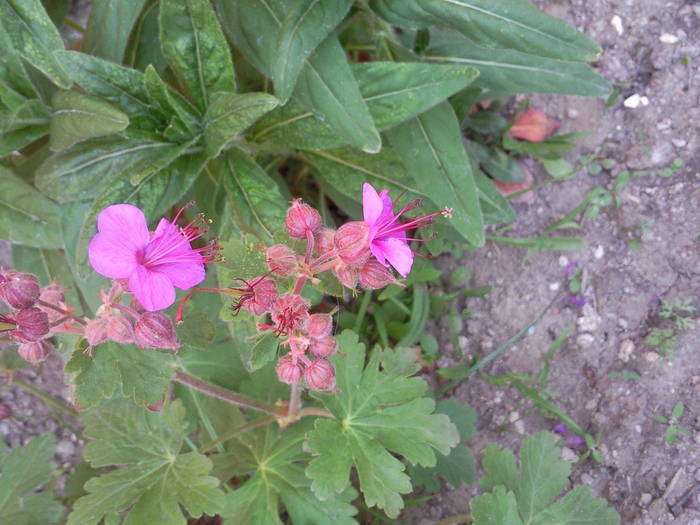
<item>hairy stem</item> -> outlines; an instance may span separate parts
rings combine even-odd
[[[300,410],[302,405],[301,394],[301,388],[299,383],[294,383],[291,387],[290,401],[287,413],[288,417],[292,417],[296,415]]]
[[[36,302],[38,305],[46,307],[58,312],[84,326],[86,323],[85,321],[75,316],[69,312],[62,309],[52,304],[39,299]]]
[[[254,429],[277,421],[277,417],[274,416],[270,416],[255,420],[249,423],[236,428],[229,432],[201,446],[197,451],[200,453],[204,453],[225,442],[241,434]]]

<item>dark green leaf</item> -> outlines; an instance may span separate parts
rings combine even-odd
[[[264,275],[270,269],[267,267],[265,254],[260,244],[245,236],[241,238],[232,238],[227,241],[221,241],[223,261],[219,264],[220,274],[223,270],[225,276],[232,281],[236,278],[248,280]],[[231,285],[230,281],[229,283],[224,283],[228,286]],[[221,282],[227,279],[220,279]]]
[[[141,71],[145,70],[147,66],[151,65],[158,73],[163,73],[167,67],[167,63],[160,45],[159,32],[159,17],[160,3],[154,3],[147,7],[141,17],[135,29],[127,52],[127,62],[133,67]]]
[[[0,157],[19,150],[45,135],[49,131],[50,115],[49,109],[39,100],[33,99],[22,103],[12,110],[0,111]]]
[[[407,168],[411,171],[416,185],[429,195],[433,203],[440,208],[447,207],[452,209],[452,217],[449,222],[465,239],[476,246],[481,246],[485,243],[483,221],[478,202],[478,195],[470,163],[466,154],[460,129],[452,108],[446,101],[436,107],[420,115],[405,125],[391,131],[388,135],[391,142],[402,155]]]
[[[57,206],[47,198],[6,168],[0,167],[0,238],[12,243],[41,248],[58,248],[62,246],[62,240],[59,226],[59,211]]]
[[[6,0],[0,3],[0,22],[15,48],[28,62],[42,72],[58,86],[65,89],[70,88],[72,82],[53,52],[64,49],[63,41],[59,33],[46,12],[40,0]]]
[[[178,92],[164,82],[153,67],[150,65],[145,68],[144,78],[146,90],[152,102],[158,109],[165,120],[172,119],[174,114],[181,122],[192,136],[200,132],[200,124],[201,116],[198,110],[184,97]]]
[[[474,457],[470,449],[464,445],[458,445],[447,455],[438,455],[436,466],[431,468],[419,466],[409,466],[409,472],[413,485],[417,486],[421,485],[431,492],[436,492],[440,490],[440,485],[439,476],[446,481],[454,488],[459,488],[464,483],[470,483],[474,480],[475,472]]]
[[[132,0],[125,2],[121,0],[93,0],[89,15],[86,30],[81,46],[83,52],[117,63],[121,63],[134,26],[147,0]]]
[[[404,27],[414,29],[421,29],[437,23],[437,19],[432,15],[423,9],[418,1],[412,0],[402,1],[398,0],[370,0],[370,5],[373,10],[390,23]]]
[[[265,93],[248,93],[240,95],[232,93],[214,93],[211,97],[210,104],[205,115],[204,126],[204,142],[207,155],[211,158],[215,157],[241,133],[261,117],[276,107],[279,102],[276,98]]]
[[[163,51],[168,62],[182,86],[198,108],[203,111],[209,105],[212,94],[218,91],[235,91],[235,77],[229,48],[210,2],[206,0],[162,0],[160,10],[160,38]]]
[[[129,118],[124,113],[98,98],[72,91],[58,91],[52,101],[54,109],[51,121],[51,133],[50,146],[53,151],[59,151],[67,148],[76,143],[90,138],[113,134],[123,130],[129,125]]]
[[[186,315],[181,323],[177,325],[177,329],[178,341],[185,345],[200,349],[206,349],[215,337],[216,329],[214,325],[203,312],[194,312],[196,313]]]

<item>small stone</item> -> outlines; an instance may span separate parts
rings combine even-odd
[[[634,428],[637,433],[641,434],[642,430],[641,425],[637,424]]]
[[[640,95],[635,93],[627,98],[623,101],[623,105],[628,108],[633,109],[638,108],[641,102],[641,97]]]
[[[602,320],[600,316],[595,309],[590,303],[586,303],[583,307],[582,311],[583,315],[577,320],[577,324],[580,330],[586,332],[593,332],[598,329]]]
[[[567,116],[571,119],[576,119],[579,115],[579,111],[575,109],[572,108],[567,111]]]
[[[668,33],[663,33],[665,34],[660,35],[659,39],[662,43],[669,44],[674,44],[678,42],[678,37],[672,34]]]
[[[586,333],[579,335],[576,340],[579,347],[584,348],[590,347],[595,341],[595,337],[592,334]]]
[[[656,362],[660,359],[660,357],[658,353],[649,351],[650,352],[645,352],[643,355],[646,360],[651,363]]]
[[[635,345],[633,341],[629,339],[625,339],[621,344],[618,353],[618,358],[622,361],[626,363],[628,362],[635,348]]]
[[[648,97],[644,96],[641,96],[640,98],[640,102],[642,106],[648,106],[650,102],[649,101]]]
[[[594,478],[590,475],[587,473],[583,473],[581,476],[581,483],[582,483],[589,486],[594,484],[595,482],[595,478]]]
[[[561,450],[561,459],[565,461],[568,461],[573,463],[578,462],[579,458],[578,454],[571,449],[567,447],[563,447]]]
[[[563,255],[559,257],[558,262],[559,266],[562,267],[567,267],[569,263],[569,259],[565,256]]]
[[[560,283],[556,282],[554,282],[549,284],[549,290],[552,291],[558,291],[560,287]]]
[[[676,148],[683,148],[687,145],[687,141],[683,139],[671,139],[671,141]]]
[[[467,353],[469,350],[469,340],[466,336],[462,335],[458,336],[458,342],[460,349],[463,353]]]
[[[622,35],[624,31],[624,30],[621,17],[619,15],[615,15],[611,18],[610,23],[618,34],[618,35]]]
[[[639,506],[646,506],[651,502],[652,498],[651,494],[647,493],[643,493],[640,498],[639,501]]]
[[[602,259],[605,253],[604,247],[602,245],[598,245],[594,253],[594,257],[597,259]]]
[[[56,455],[63,459],[67,459],[71,457],[75,453],[76,449],[75,444],[70,441],[71,440],[65,439],[61,439],[58,443],[56,447]]]

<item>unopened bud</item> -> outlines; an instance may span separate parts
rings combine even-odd
[[[277,298],[277,289],[274,280],[266,277],[259,277],[249,283],[245,293],[240,299],[234,310],[242,308],[254,315],[259,316],[269,311],[271,307]]]
[[[288,234],[294,238],[307,238],[307,231],[313,235],[319,231],[322,222],[320,214],[317,210],[310,206],[301,202],[301,199],[295,199],[288,210],[285,222]]]
[[[372,258],[365,263],[359,271],[359,282],[364,288],[372,290],[383,288],[388,285],[394,283],[396,280],[391,271],[376,260],[377,259]]]
[[[171,349],[175,351],[180,347],[173,324],[169,317],[159,312],[143,312],[136,321],[134,327],[135,341],[138,346],[144,348],[156,348]]]
[[[313,340],[310,345],[309,349],[312,354],[317,357],[323,358],[327,357],[336,353],[338,348],[338,344],[336,338],[331,336],[329,336],[321,339]]]
[[[279,359],[276,368],[277,375],[280,381],[289,384],[297,384],[301,378],[303,371],[303,367],[301,363],[288,354]]]
[[[18,352],[21,357],[32,364],[36,365],[47,357],[53,347],[46,341],[34,341],[32,342],[27,342],[23,343],[18,346]]]
[[[302,328],[309,316],[309,311],[310,304],[307,300],[296,294],[288,293],[278,298],[272,306],[270,313],[272,320],[277,328],[283,333],[289,333],[295,329]]]
[[[11,270],[0,276],[0,297],[11,307],[18,310],[24,309],[34,305],[40,295],[40,287],[37,277],[34,275]]]
[[[336,230],[328,228],[322,228],[317,234],[315,238],[315,247],[319,255],[324,254],[333,250],[335,246],[334,241]]]
[[[354,221],[343,224],[338,230],[335,235],[334,240],[338,255],[343,262],[351,267],[358,268],[370,257],[369,238],[369,227],[363,221]]]
[[[14,335],[21,339],[28,341],[37,341],[46,336],[49,332],[49,323],[47,314],[36,307],[30,307],[19,311],[14,316],[17,326]]]
[[[326,313],[315,313],[308,318],[305,325],[306,331],[309,337],[317,339],[323,338],[331,334],[333,327],[333,320],[331,315]]]
[[[51,284],[41,289],[39,299],[39,300],[43,302],[51,305],[61,310],[66,310],[65,299],[62,288],[56,284]],[[40,304],[36,307],[47,313],[50,324],[66,316],[55,308],[51,308]]]
[[[290,248],[283,244],[277,244],[267,248],[266,253],[266,261],[269,269],[274,274],[287,277],[293,275],[297,269],[297,254]]]
[[[358,279],[358,270],[341,262],[333,268],[333,272],[336,277],[341,283],[343,285],[349,289],[354,290],[357,285]]]
[[[84,334],[89,346],[92,347],[96,346],[104,342],[108,339],[107,330],[108,319],[98,317],[87,322],[87,323],[84,329]]]
[[[0,403],[0,420],[3,420],[8,418],[12,416],[12,412],[10,408],[10,407],[3,403]]]
[[[107,338],[113,341],[124,344],[129,344],[135,342],[134,329],[131,320],[123,315],[116,315],[109,318],[106,328],[106,332]]]
[[[306,336],[293,335],[288,338],[288,343],[292,354],[299,356],[299,355],[303,355],[309,346],[310,341]]]
[[[309,365],[308,365],[304,371],[304,378],[308,387],[313,390],[324,391],[335,390],[336,381],[335,376],[335,371],[333,365],[327,359],[318,359]]]

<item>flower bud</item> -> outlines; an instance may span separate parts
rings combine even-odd
[[[277,298],[277,290],[275,282],[271,279],[266,277],[259,277],[249,283],[245,294],[240,297],[238,304],[234,308],[234,312],[242,308],[254,315],[259,316],[267,312],[271,307]]]
[[[353,221],[344,224],[337,230],[334,239],[336,249],[341,260],[350,267],[359,268],[370,256],[369,239],[369,227],[363,221]]]
[[[308,232],[314,234],[318,232],[321,226],[321,218],[320,214],[317,210],[310,206],[301,202],[301,199],[295,199],[288,210],[285,222],[288,234],[294,238],[306,238]]]
[[[135,341],[138,346],[144,348],[156,348],[171,349],[175,351],[180,347],[173,324],[169,317],[159,312],[143,312],[136,321],[134,328]]]
[[[14,334],[17,337],[26,341],[37,341],[46,336],[49,332],[49,323],[47,314],[36,307],[30,307],[19,311],[15,316],[17,327]]]
[[[367,261],[362,267],[359,272],[359,281],[362,286],[367,289],[372,290],[383,288],[389,284],[394,283],[396,280],[390,270],[373,258]]]
[[[309,311],[310,304],[307,300],[296,294],[288,293],[278,298],[272,306],[270,313],[273,322],[280,332],[284,333],[288,333],[303,326],[309,316]]]
[[[27,342],[23,343],[18,346],[18,352],[21,357],[32,364],[36,365],[47,357],[51,350],[51,345],[46,341],[37,341],[33,342]]]
[[[84,329],[84,334],[90,348],[96,346],[104,342],[108,339],[107,330],[108,319],[98,317],[87,322],[87,323]]]
[[[310,345],[309,349],[312,354],[317,357],[323,358],[327,357],[336,353],[338,348],[337,338],[330,336],[324,338],[313,340]]]
[[[42,288],[38,299],[43,302],[51,305],[63,311],[67,311],[64,294],[61,287],[56,284],[52,284]],[[46,313],[50,323],[55,322],[64,317],[65,315],[53,308],[39,304],[37,307]]]
[[[0,403],[0,420],[3,420],[8,418],[12,416],[12,412],[10,408],[10,407],[3,403]]]
[[[352,268],[345,264],[341,262],[335,266],[332,271],[336,277],[341,283],[343,285],[349,289],[354,290],[357,285],[358,279],[358,271],[356,268]]]
[[[315,339],[323,338],[331,334],[333,327],[333,320],[331,315],[326,313],[314,313],[307,319],[305,327],[308,336]]]
[[[0,297],[11,307],[18,310],[24,309],[31,306],[39,299],[40,293],[40,287],[37,277],[34,275],[11,270],[0,276]]]
[[[289,384],[297,384],[301,378],[303,372],[303,368],[302,364],[298,362],[291,355],[285,355],[279,359],[276,367],[276,371],[279,381]]]
[[[266,261],[269,269],[274,274],[287,277],[293,275],[297,269],[297,254],[290,248],[283,244],[277,244],[267,248],[266,253]]]
[[[289,345],[291,353],[297,356],[303,355],[309,346],[310,340],[304,336],[294,335],[289,337],[287,341]]]
[[[123,315],[116,315],[109,318],[107,323],[106,330],[107,338],[118,343],[127,344],[134,343],[135,340],[134,335],[134,329],[130,319]]]
[[[324,391],[335,390],[336,381],[335,378],[335,371],[333,366],[327,359],[318,359],[307,366],[304,372],[304,378],[308,387],[313,390]]]
[[[333,250],[335,246],[334,241],[336,230],[328,228],[323,228],[316,234],[315,241],[315,247],[318,254],[321,255],[329,252]]]

